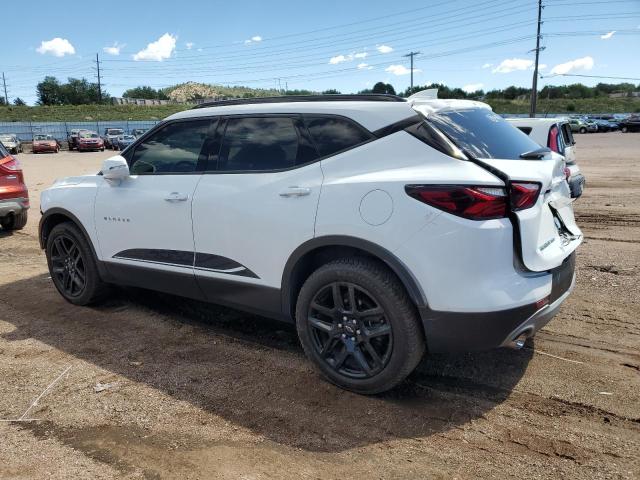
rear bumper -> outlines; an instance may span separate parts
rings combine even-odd
[[[24,197],[16,197],[18,198],[0,199],[0,218],[4,217],[11,214],[18,214],[28,209],[29,207],[29,199]]]
[[[564,300],[569,296],[575,285],[575,253],[565,259],[563,264],[549,272],[553,277],[552,289],[548,304],[540,309],[535,303],[500,311],[475,313],[433,311],[427,307],[419,308],[425,332],[429,352],[434,353],[478,351],[508,346],[519,336],[531,337],[555,316]]]

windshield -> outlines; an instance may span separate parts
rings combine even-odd
[[[108,129],[107,132],[108,135],[122,135],[124,132],[124,130],[122,129]]]
[[[483,108],[472,108],[470,109],[438,112],[428,116],[427,120],[439,129],[448,137],[462,150],[477,158],[504,159],[520,159],[521,154],[540,149],[539,145],[532,140],[524,133],[490,110]]]
[[[0,135],[0,141],[6,142],[10,142],[14,141],[14,139],[12,135]]]
[[[119,139],[124,140],[135,140],[135,137],[132,135],[124,135],[120,137],[119,138]]]
[[[53,140],[53,138],[51,135],[41,134],[39,135],[35,135],[34,140]]]
[[[98,138],[98,135],[95,133],[84,133],[84,132],[79,134],[80,138]]]

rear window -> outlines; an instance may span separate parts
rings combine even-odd
[[[305,116],[307,127],[321,157],[329,156],[350,148],[354,147],[371,139],[374,136],[368,131],[349,120],[339,117],[321,117]]]
[[[439,112],[428,116],[428,121],[442,131],[448,137],[462,150],[477,158],[504,159],[519,159],[522,153],[538,150],[540,146],[532,140],[524,133],[507,122],[501,117],[488,109],[482,108],[475,108],[471,109]]]

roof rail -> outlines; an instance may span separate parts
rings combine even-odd
[[[206,102],[196,105],[193,109],[221,106],[251,104],[276,103],[299,102],[321,102],[344,101],[376,101],[399,102],[404,102],[407,100],[397,95],[385,94],[328,94],[326,95],[289,95],[266,97],[240,98]]]

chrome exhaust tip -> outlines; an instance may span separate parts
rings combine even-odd
[[[523,348],[528,337],[528,335],[525,331],[516,337],[512,340],[506,345],[507,347],[515,350],[519,350]]]

